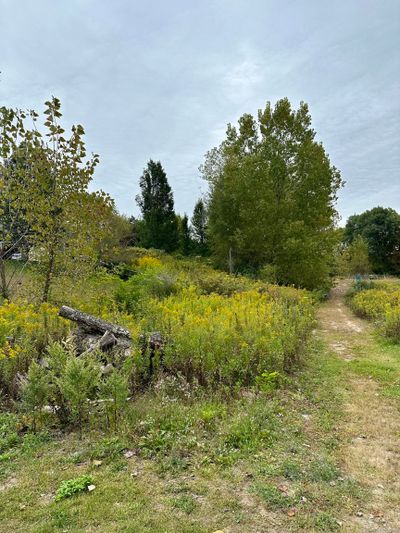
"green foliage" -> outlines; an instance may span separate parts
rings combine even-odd
[[[361,275],[367,275],[371,270],[371,266],[369,258],[368,244],[361,235],[357,235],[351,243],[346,248],[343,253],[343,259],[345,263],[345,273],[352,275],[358,274]]]
[[[298,298],[289,304],[269,294],[261,294],[255,290],[234,294],[229,298],[214,294],[200,296],[193,286],[161,301],[150,301],[147,308],[145,326],[146,330],[159,329],[168,340],[164,352],[163,367],[174,372],[181,372],[190,382],[194,377],[202,384],[215,385],[223,383],[231,386],[253,384],[257,376],[264,372],[285,372],[297,363],[313,323],[313,314],[311,302],[306,295],[297,294]]]
[[[351,243],[358,237],[362,237],[368,246],[369,256],[372,265],[373,271],[380,274],[387,273],[400,273],[400,214],[390,208],[376,207],[360,214],[349,217],[345,228],[344,239],[346,243]]]
[[[153,386],[160,402],[171,404],[202,394],[203,386],[220,390],[227,396],[233,396],[242,386],[256,385],[259,391],[269,393],[284,383],[285,372],[297,365],[313,325],[313,301],[308,293],[293,288],[273,286],[263,282],[215,271],[199,260],[184,260],[135,249],[135,260],[130,264],[134,273],[126,282],[100,269],[85,285],[63,289],[65,297],[60,300],[130,329],[133,341],[131,356],[121,365],[123,358],[113,356],[114,369],[100,374],[100,368],[108,359],[108,355],[94,352],[77,357],[72,342],[51,341],[50,337],[59,338],[57,327],[48,337],[50,341],[45,350],[31,352],[23,365],[15,366],[22,375],[26,372],[32,360],[41,357],[41,368],[48,387],[46,418],[52,425],[64,428],[75,425],[82,432],[85,427],[94,424],[103,430],[123,431],[132,415],[127,398],[142,392],[144,387]],[[208,433],[224,419],[225,410],[212,405],[195,415],[195,420],[184,421],[147,423],[141,428],[139,443],[144,455],[153,456],[175,448],[177,442],[188,441],[193,427],[201,427]],[[242,422],[238,423],[238,431],[219,445],[218,462],[231,461],[237,452],[256,439],[251,428],[243,429],[244,441],[235,449]],[[160,331],[167,344],[153,359],[153,379],[148,382],[149,351],[144,350],[141,339],[147,339],[150,331]],[[0,316],[18,316],[16,304],[0,307]],[[103,297],[116,289],[120,310],[112,299]],[[56,318],[57,310],[45,304],[48,315]],[[34,309],[22,307],[26,321]],[[7,356],[0,363],[10,367],[11,358]],[[264,433],[262,426],[255,426],[260,436]],[[85,301],[81,299],[81,287],[85,288]],[[25,327],[35,334],[38,327]],[[135,314],[126,313],[127,309]]]
[[[264,110],[259,112],[257,121],[248,113],[240,117],[238,129],[228,124],[226,139],[219,147],[210,151],[202,168],[203,176],[210,184],[209,221],[209,230],[211,246],[219,266],[233,270],[253,268],[257,270],[267,264],[275,266],[277,281],[313,289],[324,287],[329,283],[329,271],[335,243],[334,227],[336,194],[342,183],[338,170],[331,165],[322,145],[315,141],[315,133],[311,126],[311,118],[306,104],[302,102],[298,111],[293,111],[288,99],[279,100],[273,110],[269,102]]]
[[[81,435],[83,424],[88,414],[88,400],[93,394],[99,382],[99,368],[90,358],[76,357],[70,357],[67,361],[63,372],[57,381],[60,390],[70,409],[73,421],[77,423]]]
[[[179,245],[179,238],[178,227],[174,207],[173,193],[167,179],[166,174],[160,162],[156,162],[150,160],[140,179],[140,185],[141,193],[137,196],[136,200],[141,210],[143,219],[142,223],[139,227],[139,240],[142,246],[149,248],[155,248],[162,249],[166,251],[172,251],[177,249]]]
[[[188,256],[192,251],[192,242],[187,215],[185,214],[179,221],[179,229],[180,247],[180,251],[184,256]]]
[[[245,291],[255,286],[253,285],[249,279],[243,276],[233,276],[226,273],[210,269],[206,269],[194,270],[191,274],[191,279],[199,288],[203,294],[218,294],[226,296],[231,296],[235,293]]]
[[[107,223],[108,229],[99,243],[99,254],[102,261],[104,262],[113,264],[121,262],[120,257],[122,256],[131,248],[135,241],[134,229],[135,229],[133,220],[124,215],[119,214],[115,208],[109,211],[108,218],[106,213],[105,216],[105,222]]]
[[[210,429],[215,428],[217,421],[224,417],[226,414],[226,409],[221,404],[215,403],[205,404],[201,410],[200,415],[200,419],[205,428]]]
[[[16,208],[30,228],[29,241],[32,248],[30,255],[37,262],[42,274],[41,281],[42,301],[48,301],[54,279],[62,275],[69,275],[76,279],[83,276],[92,270],[97,259],[98,245],[107,229],[106,219],[112,205],[110,198],[102,192],[88,193],[88,187],[99,159],[97,155],[86,161],[86,150],[83,138],[84,130],[81,125],[73,126],[71,135],[68,139],[64,137],[65,131],[58,122],[61,117],[61,102],[55,97],[46,102],[44,125],[47,133],[42,134],[36,123],[39,116],[33,111],[28,114],[21,111],[12,112],[2,107],[0,111],[0,126],[4,133],[0,139],[3,161],[2,169],[10,170],[16,184],[10,199],[16,203]],[[8,166],[3,162],[12,156],[13,156],[15,165]],[[31,130],[26,122],[28,115],[32,123]]]
[[[163,269],[157,268],[149,268],[129,278],[125,283],[121,283],[116,291],[115,296],[116,300],[121,307],[131,313],[135,313],[139,311],[142,306],[146,304],[146,300],[152,298],[162,298],[170,295],[176,292],[176,285],[177,281],[176,276]]]
[[[99,397],[104,403],[104,409],[107,417],[108,425],[116,430],[122,418],[127,406],[127,399],[129,395],[129,372],[120,371],[114,368],[108,376],[100,382],[99,391]]]
[[[395,342],[400,343],[400,306],[387,310],[385,314],[385,318],[383,326],[383,331],[386,337]]]
[[[65,425],[68,421],[70,417],[70,411],[68,402],[60,387],[60,381],[63,377],[68,360],[76,357],[75,351],[73,345],[70,343],[51,342],[47,348],[47,352],[45,360],[46,368],[48,375],[48,380],[50,384],[50,389],[49,402],[55,409],[55,411],[61,423]]]
[[[285,383],[286,379],[283,375],[276,371],[271,372],[264,372],[256,378],[256,383],[259,389],[264,392],[271,392],[282,386]]]
[[[208,217],[205,205],[202,199],[199,199],[195,205],[192,218],[191,219],[191,229],[193,238],[195,242],[195,250],[197,254],[202,255],[207,255],[208,251],[208,237],[207,233]]]
[[[32,424],[33,430],[36,431],[37,422],[40,417],[42,411],[48,400],[50,389],[47,375],[44,369],[37,363],[33,361],[30,366],[25,380],[22,387],[22,400],[25,408],[32,416],[33,423]]]
[[[119,437],[112,437],[110,438],[104,438],[97,441],[96,442],[91,450],[90,455],[91,459],[113,460],[117,459],[121,454],[125,447],[125,445]]]
[[[2,457],[5,452],[16,445],[20,441],[20,437],[17,430],[18,424],[18,419],[16,415],[8,412],[4,413],[0,412],[0,457]]]
[[[18,394],[18,376],[26,373],[32,360],[39,359],[50,338],[58,339],[66,335],[68,331],[68,327],[65,322],[57,316],[58,310],[46,303],[39,306],[30,305],[25,303],[21,304],[4,302],[0,307],[0,388],[5,395],[15,399]]]
[[[93,481],[91,477],[87,475],[84,475],[77,478],[72,479],[68,480],[62,482],[56,493],[55,500],[57,502],[83,492],[86,492],[89,486]]]
[[[0,265],[0,294],[3,298],[10,299],[12,289],[20,280],[20,276],[18,272],[21,268],[17,261],[14,265],[13,272],[8,275],[5,261],[15,252],[20,252],[22,256],[26,259],[29,247],[29,234],[31,229],[25,218],[24,214],[18,205],[18,197],[21,186],[21,176],[18,175],[17,169],[25,163],[18,160],[24,155],[16,153],[12,154],[7,152],[9,158],[2,161],[0,156]],[[4,111],[0,111],[0,128],[4,123]],[[4,142],[0,133],[0,143]],[[24,185],[27,179],[23,179]]]
[[[249,405],[246,413],[242,413],[231,420],[226,433],[222,435],[221,451],[228,455],[233,452],[237,451],[239,452],[250,451],[257,448],[262,443],[265,448],[273,442],[276,425],[274,408],[273,404],[265,406],[260,405],[257,401]]]
[[[355,313],[360,316],[374,320],[384,335],[394,342],[400,342],[400,285],[394,281],[384,282],[375,281],[366,285],[355,284],[352,290],[349,292],[350,304]]]

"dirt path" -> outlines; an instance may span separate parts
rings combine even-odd
[[[395,402],[382,397],[379,393],[379,385],[374,380],[358,376],[351,368],[351,363],[348,371],[344,370],[345,412],[341,430],[345,437],[345,445],[342,452],[344,470],[365,487],[370,495],[355,516],[347,517],[343,525],[346,531],[373,532],[400,532],[400,416],[398,406]],[[341,282],[334,290],[329,301],[321,307],[319,314],[320,326],[320,335],[337,355],[349,363],[354,362],[357,358],[368,362],[368,356],[376,342],[370,326],[367,322],[355,317],[345,303],[344,296],[349,282]]]

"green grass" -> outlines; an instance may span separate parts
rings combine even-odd
[[[359,375],[375,380],[380,386],[380,392],[383,396],[394,399],[400,398],[400,345],[392,343],[376,334],[374,343],[362,343],[354,348],[357,357],[349,363],[349,368]]]
[[[81,441],[74,433],[30,436],[15,432],[15,424],[9,422],[4,433],[10,434],[6,453],[12,454],[0,464],[0,483],[7,488],[0,492],[0,531],[64,531],[201,532],[229,528],[231,532],[255,531],[271,512],[282,530],[332,531],[341,513],[354,511],[364,494],[360,487],[341,471],[338,450],[340,439],[334,430],[341,416],[342,395],[341,380],[346,364],[327,352],[321,344],[314,343],[306,366],[293,377],[286,389],[264,394],[247,391],[227,401],[224,397],[197,390],[188,398],[182,399],[169,390],[149,391],[132,402],[121,436],[88,431]],[[56,503],[55,497],[61,482],[89,475],[96,488],[93,492],[83,492]],[[293,506],[297,510],[292,518],[286,514]],[[288,487],[287,495],[278,488],[283,484]],[[125,457],[126,450],[133,451],[132,458]]]
[[[349,517],[371,498],[371,494],[343,470],[342,447],[346,438],[340,428],[351,379],[360,376],[377,381],[379,394],[392,399],[399,398],[400,368],[400,346],[394,346],[380,338],[360,335],[356,339],[344,331],[342,340],[350,344],[354,359],[346,361],[315,339],[309,347],[303,366],[284,383],[284,388],[260,392],[250,389],[228,394],[224,390],[212,393],[198,386],[187,387],[182,394],[181,386],[172,386],[165,377],[154,388],[136,396],[131,402],[118,435],[100,431],[95,411],[81,441],[76,433],[54,430],[27,434],[25,418],[0,413],[0,532],[88,532],[210,532],[227,529],[232,533],[257,531],[263,523],[274,524],[276,531],[337,531],[343,517]],[[69,480],[78,480],[87,475],[96,487],[92,492],[79,491],[70,498],[56,500],[57,491]],[[325,332],[326,342],[337,340],[338,331]]]

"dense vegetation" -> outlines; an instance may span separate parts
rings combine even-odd
[[[375,321],[382,333],[390,339],[396,342],[400,342],[400,282],[392,280],[384,281],[362,282],[357,283],[351,294],[351,305],[356,314]]]
[[[176,531],[176,520],[167,512],[162,524],[154,518],[154,494],[149,495],[152,512],[144,495],[149,487],[159,492],[160,479],[172,480],[168,503],[181,521],[179,531],[204,531],[205,518],[193,524],[187,517],[199,509],[204,487],[189,488],[184,479],[212,480],[212,500],[220,503],[219,485],[229,484],[225,503],[236,525],[244,520],[249,531],[258,527],[261,517],[242,512],[243,504],[231,501],[238,479],[249,494],[273,513],[282,512],[304,530],[336,530],[339,524],[332,512],[353,508],[363,493],[352,477],[342,475],[335,451],[338,444],[335,427],[339,401],[336,389],[345,365],[328,354],[313,334],[317,299],[328,292],[334,273],[367,274],[372,270],[396,269],[398,247],[395,211],[374,211],[374,229],[389,215],[387,243],[383,253],[374,243],[382,238],[382,232],[371,230],[367,217],[353,218],[344,232],[336,228],[336,194],[342,183],[339,171],[331,163],[321,143],[317,143],[306,103],[294,112],[286,98],[260,112],[256,120],[248,114],[239,119],[239,129],[228,126],[226,141],[208,153],[202,171],[210,186],[209,196],[196,202],[192,218],[175,213],[173,192],[161,162],[149,161],[139,182],[141,219],[120,216],[108,194],[88,191],[99,156],[86,157],[83,126],[74,126],[68,139],[61,125],[60,102],[55,98],[46,103],[44,125],[37,128],[37,113],[0,108],[0,403],[0,483],[8,483],[13,470],[26,466],[31,480],[32,457],[44,457],[41,484],[51,491],[51,517],[40,509],[27,513],[40,531],[79,531],[90,523],[112,532],[130,517],[126,494],[138,509],[139,531]],[[129,351],[104,352],[99,349],[78,352],[73,326],[57,314],[63,303],[127,328],[132,342]],[[377,320],[389,338],[400,341],[400,291],[397,283],[357,284],[350,303],[358,314]],[[73,508],[83,494],[96,489],[95,480],[101,479],[100,508],[108,508],[107,484],[120,491],[124,517],[91,517],[91,507]],[[131,488],[139,473],[127,465],[133,457],[147,477]],[[20,522],[13,514],[14,499],[2,507],[9,521]],[[149,340],[155,331],[161,343],[150,349]],[[227,522],[218,506],[218,520]]]
[[[336,194],[342,183],[339,172],[331,163],[322,145],[316,141],[307,105],[303,102],[298,110],[293,110],[288,100],[284,99],[277,102],[274,109],[269,102],[264,110],[260,110],[256,120],[250,114],[243,115],[239,120],[237,129],[229,124],[226,138],[220,146],[210,151],[203,166],[203,175],[210,185],[209,228],[213,250],[220,266],[226,266],[229,260],[231,269],[264,269],[264,273],[272,280],[313,289],[329,285],[329,269],[335,243],[334,226],[337,214],[335,210]]]
[[[390,208],[377,207],[359,214],[351,216],[347,221],[344,233],[344,242],[351,245],[358,239],[363,239],[367,246],[370,264],[373,271],[378,274],[400,274],[400,216],[395,210]]]
[[[132,393],[137,392],[149,379],[149,361],[141,349],[140,339],[157,329],[167,341],[162,361],[154,362],[153,372],[160,371],[183,376],[187,381],[209,386],[228,386],[232,389],[246,385],[256,385],[265,373],[283,373],[293,368],[301,355],[313,323],[313,305],[310,296],[294,289],[278,287],[216,272],[201,264],[174,260],[168,257],[141,256],[132,265],[133,275],[126,281],[106,272],[95,274],[87,283],[84,300],[79,292],[80,286],[72,294],[60,286],[62,301],[127,326],[133,337],[132,356],[128,365],[120,369]],[[68,328],[66,321],[57,317],[57,309],[47,304],[38,306],[6,302],[0,309],[1,336],[0,377],[3,392],[10,398],[17,398],[24,392],[18,384],[18,374],[29,370],[32,361],[45,360],[41,373],[49,386],[64,378],[62,374],[53,377],[50,370],[56,363],[59,374],[70,359],[75,360],[73,347],[55,343],[57,339],[65,339]],[[100,354],[92,354],[86,361],[100,380]],[[90,381],[91,390],[97,386],[94,373]],[[53,353],[64,362],[52,362]],[[39,368],[35,368],[33,379],[38,379]],[[103,297],[102,290],[108,290],[108,300]],[[57,390],[55,395],[58,400],[62,391]],[[45,403],[51,400],[49,396],[40,401]],[[27,386],[32,380],[28,371]],[[82,389],[83,385],[77,382],[76,387]],[[51,338],[50,347],[45,347]],[[36,276],[33,268],[31,275]]]

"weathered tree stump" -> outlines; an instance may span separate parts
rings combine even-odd
[[[150,377],[154,374],[155,359],[158,354],[158,365],[162,368],[163,361],[165,341],[162,336],[160,332],[152,332],[147,337],[143,335],[141,337],[141,350],[142,356],[146,361],[147,357],[149,361],[149,375]]]

